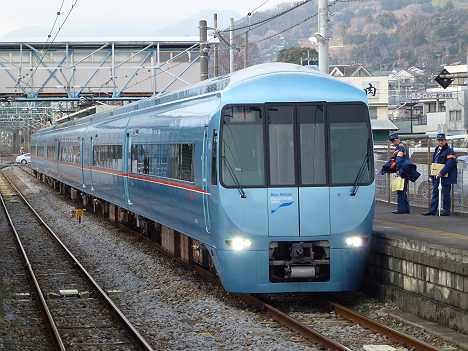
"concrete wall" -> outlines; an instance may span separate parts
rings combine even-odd
[[[382,298],[394,301],[404,310],[468,334],[468,252],[460,249],[454,249],[418,241],[401,238],[388,237],[382,234],[374,236],[368,271],[365,283],[368,289]]]

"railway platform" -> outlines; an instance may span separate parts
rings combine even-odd
[[[420,215],[427,209],[413,208],[411,214],[405,215],[397,215],[392,213],[396,206],[378,202],[377,201],[374,225],[374,234],[381,236],[392,238],[401,238],[419,240],[449,248],[463,249],[468,250],[468,215],[453,215],[445,217],[431,216],[424,216]]]
[[[396,303],[404,310],[462,332],[468,335],[468,217],[460,215],[445,217],[422,216],[423,209],[414,209],[410,215],[396,215],[391,213],[394,207],[377,201],[371,253],[365,285],[374,293],[383,298],[391,300]]]

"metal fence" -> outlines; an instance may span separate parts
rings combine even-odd
[[[430,204],[432,188],[432,183],[429,177],[432,160],[432,156],[436,146],[436,140],[432,138],[415,136],[410,138],[401,137],[402,141],[408,147],[411,160],[416,166],[421,175],[415,183],[409,182],[409,197],[410,205],[418,207],[428,208]],[[468,213],[468,136],[464,136],[457,137],[449,137],[448,143],[453,147],[457,155],[457,165],[458,179],[457,184],[452,187],[452,211],[460,213]],[[394,147],[389,144],[377,144],[374,145],[375,167],[376,189],[376,200],[383,201],[389,203],[396,203],[396,193],[390,191],[390,174],[381,175],[381,169],[383,165],[393,155]]]

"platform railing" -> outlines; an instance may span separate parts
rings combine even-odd
[[[421,137],[418,136],[406,137],[401,136],[401,140],[406,144],[409,149],[411,159],[421,174],[420,178],[414,183],[410,182],[408,190],[410,205],[415,207],[428,208],[430,204],[432,188],[432,182],[429,176],[433,153],[436,146],[436,139],[425,136]],[[456,213],[468,213],[468,138],[465,136],[458,138],[449,139],[448,142],[454,149],[457,155],[457,165],[458,179],[457,184],[452,187],[452,211]],[[390,174],[381,175],[381,169],[384,163],[390,158],[393,153],[394,149],[389,143],[374,143],[375,169],[376,191],[376,200],[388,203],[396,203],[396,193],[390,191]]]

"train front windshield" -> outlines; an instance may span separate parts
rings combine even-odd
[[[277,187],[300,186],[344,186],[356,184],[365,185],[373,182],[373,161],[371,139],[371,131],[367,106],[359,103],[332,103],[328,104],[278,104],[229,106],[223,109],[221,153],[221,182],[226,187]]]

